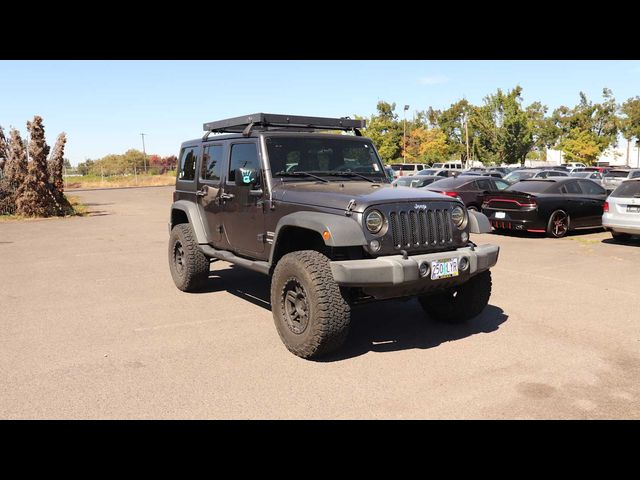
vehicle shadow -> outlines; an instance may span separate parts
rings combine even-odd
[[[501,308],[489,304],[479,316],[463,324],[453,325],[435,322],[426,315],[416,300],[403,301],[391,300],[372,304],[362,305],[353,309],[351,330],[345,343],[341,349],[317,360],[319,362],[333,362],[355,357],[371,352],[380,353],[411,349],[428,349],[436,347],[443,343],[462,339],[477,334],[495,332],[508,318]]]
[[[492,230],[492,234],[509,237],[522,238],[547,238],[547,234],[543,232],[529,232],[524,230],[506,229],[500,229],[496,230]],[[592,228],[588,228],[569,231],[564,238],[569,237],[578,236],[596,233],[604,231],[602,227],[594,227]]]
[[[227,268],[210,271],[207,284],[201,289],[192,293],[198,294],[225,291],[235,296],[267,310],[271,312],[270,299],[270,278],[263,274],[229,264]]]
[[[464,324],[452,325],[435,322],[426,315],[416,300],[412,299],[407,301],[391,300],[352,306],[352,321],[350,333],[343,347],[334,353],[318,359],[319,362],[333,362],[355,357],[371,352],[389,352],[410,349],[427,349],[436,347],[443,343],[457,340],[477,334],[495,332],[508,318],[501,308],[489,304],[480,315]],[[194,294],[225,291],[243,300],[270,311],[270,279],[265,275],[230,265],[228,267],[210,272],[208,284]]]
[[[640,236],[631,237],[626,239],[622,239],[606,238],[602,240],[602,243],[609,244],[619,245],[634,246],[640,246]]]

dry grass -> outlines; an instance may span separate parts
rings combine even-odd
[[[85,204],[81,203],[78,197],[71,195],[66,195],[67,199],[73,208],[74,212],[73,214],[62,217],[55,216],[42,218],[43,217],[30,217],[19,215],[0,215],[0,223],[4,222],[21,221],[27,221],[46,220],[55,219],[66,218],[74,216],[84,216],[89,213],[89,209]]]
[[[160,175],[115,176],[107,177],[93,176],[71,177],[65,178],[65,190],[68,191],[75,189],[108,188],[134,187],[137,186],[165,186],[174,185],[176,180],[175,173]]]

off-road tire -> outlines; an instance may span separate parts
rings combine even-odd
[[[611,231],[612,238],[616,240],[620,240],[622,241],[627,240],[631,238],[631,235],[626,233],[620,232]]]
[[[173,227],[170,237],[168,253],[170,269],[172,277],[177,288],[186,292],[191,292],[201,289],[207,281],[209,272],[210,262],[208,258],[201,252],[192,230],[189,224],[179,224]],[[179,248],[181,253],[177,252]]]
[[[455,324],[462,323],[480,314],[488,303],[491,293],[492,282],[491,277],[491,272],[488,270],[478,274],[465,283],[433,294],[420,296],[418,300],[423,309],[429,316],[438,321],[446,323]]]
[[[324,355],[339,348],[347,337],[350,324],[350,306],[343,296],[339,286],[333,279],[328,258],[319,252],[311,250],[303,250],[284,255],[277,264],[273,273],[271,287],[271,306],[276,328],[281,339],[289,351],[302,358],[309,359]],[[307,311],[306,315],[298,314],[297,325],[292,317],[296,315],[297,307],[292,307],[293,303],[288,295],[295,297],[302,312]],[[298,290],[297,298],[295,291]]]

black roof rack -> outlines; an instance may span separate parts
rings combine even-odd
[[[358,128],[364,128],[367,122],[362,119],[351,119],[347,117],[337,118],[314,117],[261,113],[248,115],[237,117],[206,123],[202,127],[206,131],[205,140],[210,133],[226,133],[224,132],[237,133],[241,132],[248,137],[253,129],[258,128],[265,130],[284,130],[301,131],[334,130],[354,131],[357,136],[362,136]]]

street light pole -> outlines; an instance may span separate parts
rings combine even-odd
[[[409,105],[404,105],[404,122],[403,145],[403,161],[406,162],[406,112],[409,108]]]
[[[140,133],[140,134],[142,138],[143,151],[144,163],[144,169],[145,173],[147,172],[146,159],[146,152],[145,147],[144,136],[148,134],[142,133]]]

